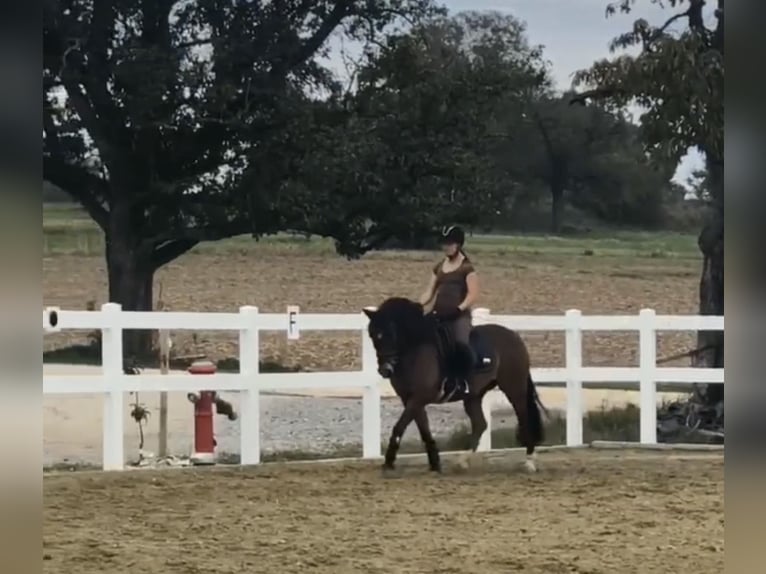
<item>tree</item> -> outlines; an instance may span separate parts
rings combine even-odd
[[[360,122],[368,126],[375,143],[369,150],[374,155],[372,172],[381,174],[378,211],[413,235],[448,220],[475,225],[483,215],[496,209],[505,201],[508,187],[502,172],[496,167],[497,145],[507,134],[498,131],[498,112],[513,103],[518,110],[530,94],[548,82],[540,48],[528,45],[523,24],[511,16],[490,12],[485,13],[465,12],[449,17],[433,19],[403,34],[393,36],[360,70],[358,91],[354,103]],[[415,222],[418,228],[412,228],[412,212],[431,215]]]
[[[44,177],[79,201],[105,234],[110,299],[128,310],[151,310],[154,271],[201,243],[246,233],[258,236],[292,228],[339,237],[348,253],[372,246],[350,244],[361,238],[334,225],[344,220],[343,204],[327,198],[319,202],[332,209],[309,217],[288,192],[301,188],[291,181],[294,166],[307,128],[293,118],[309,119],[310,126],[329,118],[336,122],[338,84],[317,58],[326,52],[327,39],[336,31],[364,41],[378,41],[386,29],[404,18],[416,23],[435,11],[430,0],[384,0],[367,2],[316,0],[253,1],[249,0],[157,0],[150,2],[135,0],[45,0],[43,33]],[[126,342],[129,351],[137,352],[148,343],[147,336]]]
[[[690,185],[692,193],[697,200],[706,202],[710,202],[712,197],[710,187],[711,183],[710,179],[710,175],[706,169],[700,169],[692,172],[691,176],[688,178],[687,183]]]
[[[559,97],[546,92],[529,101],[521,122],[512,117],[508,129],[511,146],[507,154],[517,159],[511,166],[511,176],[532,186],[539,182],[548,189],[551,201],[550,231],[557,234],[562,231],[564,205],[568,203],[613,224],[659,225],[662,217],[663,204],[662,195],[672,175],[670,171],[657,169],[646,155],[637,135],[637,128],[623,116],[597,106],[573,107],[568,104],[573,94],[565,93]]]
[[[650,25],[645,19],[636,20],[631,31],[615,39],[612,44],[613,52],[632,45],[641,48],[637,56],[624,54],[612,60],[602,60],[578,75],[577,82],[590,88],[572,100],[581,103],[596,97],[612,107],[623,107],[634,102],[642,106],[641,127],[647,150],[676,162],[691,148],[699,149],[705,158],[711,209],[699,237],[698,244],[704,258],[699,291],[699,310],[701,314],[724,315],[724,294],[723,157],[724,0],[718,0],[713,14],[715,26],[711,29],[706,26],[704,15],[705,0],[666,0],[675,13],[659,27]],[[706,349],[698,357],[697,364],[712,367],[723,367],[723,332],[699,332],[698,338],[699,349]],[[636,0],[621,0],[608,6],[607,14],[614,14],[618,10],[629,14]],[[707,395],[711,404],[723,400],[723,385],[711,385]],[[670,30],[674,22],[686,22],[683,31],[674,35]]]
[[[583,148],[589,151],[574,181],[571,204],[594,215],[612,225],[639,226],[645,228],[657,228],[666,223],[666,211],[672,203],[671,199],[672,179],[675,168],[666,162],[656,161],[645,153],[638,132],[638,127],[623,118],[608,115],[605,119],[607,132],[601,139]]]

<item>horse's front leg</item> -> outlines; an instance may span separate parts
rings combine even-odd
[[[395,467],[395,461],[400,445],[403,434],[408,426],[416,416],[419,411],[423,409],[423,405],[411,399],[406,402],[402,413],[393,428],[386,452],[383,466],[384,470],[393,470]]]
[[[424,406],[416,415],[414,419],[425,447],[429,462],[430,470],[436,472],[442,472],[439,452],[434,438],[431,432],[427,413]]]

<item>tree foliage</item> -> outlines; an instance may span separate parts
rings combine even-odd
[[[494,13],[475,13],[469,12],[430,21],[405,33],[392,36],[378,54],[368,62],[360,72],[360,87],[355,99],[356,111],[361,121],[369,126],[376,143],[375,152],[380,159],[375,172],[386,175],[379,184],[387,190],[379,195],[385,201],[395,198],[389,205],[391,219],[412,219],[411,213],[430,214],[430,218],[416,222],[421,227],[434,226],[448,220],[476,223],[486,211],[492,211],[502,201],[503,183],[495,166],[493,151],[503,134],[497,132],[497,112],[513,100],[519,108],[530,94],[548,82],[540,48],[528,45],[523,24],[513,17]]]
[[[705,25],[704,12],[705,0],[665,0],[669,7],[679,10],[657,27],[642,19],[635,20],[632,30],[612,40],[611,47],[612,53],[632,46],[640,48],[639,55],[621,54],[615,58],[598,61],[591,68],[576,75],[577,84],[596,87],[581,94],[579,98],[598,97],[605,104],[619,109],[634,102],[645,109],[639,120],[648,149],[679,161],[690,147],[696,147],[713,158],[723,158],[723,85],[724,81],[723,50],[723,0],[717,0],[714,30]],[[637,0],[621,0],[608,5],[607,14],[630,13]],[[685,20],[689,24],[679,33],[671,33],[673,23]],[[656,4],[660,0],[648,0]]]
[[[431,0],[379,0],[370,2],[315,0],[254,1],[250,0],[98,0],[45,0],[43,29],[44,177],[79,201],[105,233],[110,299],[129,309],[151,309],[153,271],[200,243],[246,233],[258,236],[292,228],[339,237],[344,244],[359,238],[345,232],[345,201],[331,196],[336,187],[315,188],[315,201],[333,209],[310,213],[295,182],[294,167],[310,149],[303,144],[314,126],[325,121],[336,122],[340,89],[330,70],[320,62],[332,34],[341,33],[363,42],[378,42],[386,30],[404,21],[416,22],[435,13]]]
[[[352,257],[384,245],[389,238],[416,238],[448,220],[477,224],[538,192],[540,184],[567,190],[567,200],[603,217],[627,222],[641,205],[657,205],[650,189],[661,187],[641,170],[645,158],[636,154],[634,130],[610,110],[574,109],[553,94],[541,47],[529,45],[523,22],[503,14],[468,12],[447,16],[429,0],[326,1],[180,0],[44,0],[44,178],[79,201],[105,233],[110,298],[130,309],[151,309],[153,271],[202,242],[248,233],[256,237],[287,230],[335,238],[339,252]],[[351,91],[325,63],[332,34],[363,43],[363,57]],[[592,74],[594,82],[608,72],[604,70]]]
[[[621,55],[611,60],[600,61],[578,75],[579,84],[592,87],[573,100],[582,102],[594,97],[616,108],[638,102],[645,110],[641,118],[643,138],[649,151],[676,160],[680,159],[690,148],[697,148],[704,154],[706,162],[705,186],[712,208],[700,234],[698,243],[704,259],[700,283],[699,306],[701,314],[724,314],[724,301],[723,151],[724,131],[723,117],[724,47],[724,0],[717,0],[712,16],[713,26],[707,27],[705,15],[705,0],[664,0],[674,13],[660,26],[653,26],[643,19],[636,20],[631,31],[615,39],[612,45],[613,50],[634,46],[641,48],[638,55]],[[698,355],[697,364],[719,367],[723,366],[723,334],[700,332],[698,336],[699,347],[706,350]],[[609,5],[607,14],[630,13],[636,0],[621,0]],[[709,397],[712,403],[723,399],[722,385],[714,385]],[[672,25],[677,22],[686,24],[679,33],[671,33]]]
[[[75,195],[108,233],[117,225],[114,206],[121,205],[132,234],[141,236],[140,247],[160,265],[197,242],[247,232],[259,235],[277,231],[289,223],[272,200],[280,191],[291,166],[283,151],[306,135],[308,127],[316,122],[312,93],[323,92],[331,99],[338,91],[337,82],[317,58],[325,52],[328,36],[339,30],[359,40],[373,40],[398,18],[421,19],[434,9],[427,0],[271,2],[201,0],[196,2],[109,0],[96,2],[47,0],[44,25],[45,177]],[[294,121],[309,118],[308,126]]]

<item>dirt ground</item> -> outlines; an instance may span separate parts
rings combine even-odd
[[[448,464],[444,476],[428,474],[422,461],[407,463],[398,479],[382,479],[377,465],[366,463],[286,465],[265,465],[255,468],[225,468],[46,475],[44,481],[43,572],[67,574],[156,572],[186,574],[247,573],[479,573],[648,573],[682,571],[711,574],[723,571],[723,455],[588,451],[544,451],[539,458],[540,472],[530,476],[517,469],[521,454],[496,456],[462,474]]]
[[[304,312],[354,312],[394,295],[419,297],[437,253],[372,253],[357,261],[348,261],[335,255],[257,245],[237,250],[227,249],[191,252],[159,271],[155,283],[156,295],[160,290],[169,309],[179,311],[236,311],[241,305],[255,305],[265,312],[284,312],[287,305],[299,305]],[[695,313],[700,261],[689,259],[568,255],[524,252],[516,253],[478,252],[472,256],[481,274],[482,292],[480,304],[495,313],[520,314],[558,314],[575,307],[587,314],[632,314],[647,306],[661,313]],[[283,332],[261,335],[261,358],[311,370],[352,370],[360,368],[360,333],[301,333],[301,340],[288,342]],[[84,309],[90,300],[99,305],[107,300],[107,278],[103,256],[57,255],[43,259],[44,304],[69,309]],[[586,366],[634,366],[638,360],[638,333],[586,333],[583,339]],[[203,353],[214,359],[238,356],[236,332],[173,332],[174,349],[179,355]],[[564,335],[559,333],[524,333],[535,367],[555,367],[564,365]],[[659,334],[658,357],[664,357],[694,347],[692,333]],[[87,340],[87,333],[68,331],[45,336],[46,350]],[[667,365],[688,365],[688,360]]]

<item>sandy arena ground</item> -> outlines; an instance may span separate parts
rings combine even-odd
[[[519,454],[496,456],[461,474],[447,463],[445,475],[438,477],[426,472],[423,460],[406,464],[399,479],[382,479],[377,466],[368,463],[283,465],[266,465],[259,467],[45,475],[44,481],[43,573],[55,574],[160,572],[164,574],[301,573],[333,574],[370,573],[551,574],[576,572],[594,574],[680,572],[717,574],[723,570],[723,455],[617,452],[589,450],[541,452],[538,475],[527,475],[518,469]]]

